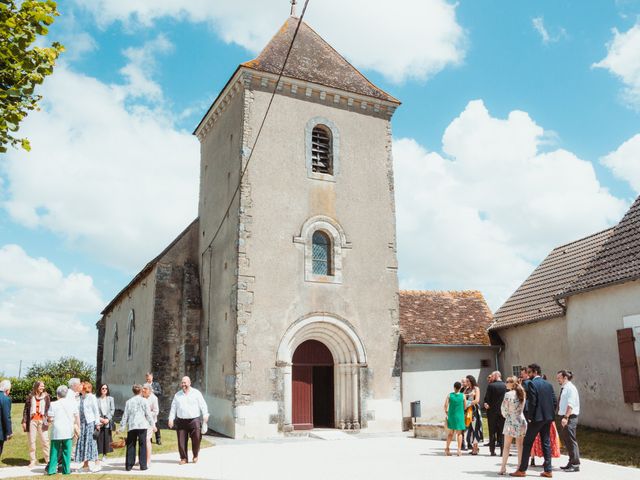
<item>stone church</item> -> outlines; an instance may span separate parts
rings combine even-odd
[[[279,83],[277,79],[300,20],[292,15],[255,59],[239,65],[194,132],[201,144],[199,215],[192,223],[106,306],[97,325],[99,333],[97,360],[99,382],[108,383],[120,409],[130,394],[130,384],[143,381],[145,372],[152,371],[167,393],[160,400],[165,413],[183,375],[189,375],[204,395],[211,413],[210,428],[232,437],[265,437],[297,429],[328,427],[350,430],[399,430],[401,426],[399,313],[392,156],[391,117],[400,102],[371,83],[306,24],[302,22]]]

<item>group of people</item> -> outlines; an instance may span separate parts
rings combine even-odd
[[[46,465],[46,473],[50,475],[57,473],[60,468],[63,474],[71,473],[71,461],[81,464],[79,470],[89,470],[98,471],[107,454],[113,452],[113,432],[117,429],[114,421],[115,403],[106,384],[101,385],[97,396],[93,392],[93,385],[89,382],[82,382],[77,378],[71,378],[67,385],[61,385],[56,390],[56,399],[52,400],[46,391],[44,382],[36,381],[30,394],[26,397],[23,411],[22,430],[28,433],[29,443],[30,467],[37,466],[36,443],[39,437]],[[151,460],[153,436],[157,444],[161,444],[160,430],[157,426],[159,411],[158,395],[163,394],[160,385],[153,381],[153,375],[149,372],[143,385],[135,384],[132,388],[133,396],[126,403],[118,431],[127,432],[125,470],[131,470],[136,462],[136,445],[140,470],[146,470]],[[174,395],[168,422],[170,428],[176,427],[181,464],[188,463],[187,449],[188,439],[191,439],[194,464],[198,459],[201,435],[207,431],[208,411],[202,394],[192,386],[189,377],[184,377],[181,382],[181,389]],[[11,382],[4,379],[0,384],[0,458],[5,441],[10,440],[13,435],[11,424]]]
[[[560,468],[566,472],[578,472],[580,468],[580,457],[576,434],[580,406],[578,390],[571,381],[574,375],[568,370],[558,370],[556,378],[561,388],[559,399],[555,395],[553,387],[542,374],[539,364],[531,364],[517,377],[512,375],[503,383],[500,372],[493,372],[488,378],[488,386],[482,405],[486,411],[489,430],[489,449],[492,456],[496,456],[496,447],[500,446],[502,459],[499,475],[505,475],[511,445],[515,442],[518,453],[518,469],[508,475],[515,477],[525,477],[531,458],[531,465],[535,465],[534,456],[544,457],[542,477],[552,478],[552,459],[560,456],[560,438],[568,451],[569,459],[568,464]],[[483,437],[480,404],[480,390],[474,377],[470,374],[460,382],[454,382],[454,391],[447,396],[444,407],[449,430],[444,455],[451,455],[450,446],[455,435],[457,442],[457,454],[461,455],[465,441],[471,447],[471,453],[476,455]]]

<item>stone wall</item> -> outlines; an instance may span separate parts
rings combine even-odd
[[[198,223],[196,220],[182,236],[158,261],[155,273],[156,284],[153,319],[153,336],[151,362],[151,368],[154,374],[154,379],[160,383],[163,389],[163,395],[159,398],[161,414],[160,418],[164,421],[168,413],[173,395],[179,388],[181,378],[186,375],[190,377],[195,388],[202,388],[203,377],[200,339],[202,324],[202,308],[197,256],[197,247]]]

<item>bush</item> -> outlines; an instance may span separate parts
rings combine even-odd
[[[56,361],[49,361],[42,363],[36,363],[31,366],[27,372],[26,377],[35,379],[47,376],[53,378],[65,378],[69,379],[75,377],[79,378],[83,381],[88,381],[95,382],[95,367],[74,357],[62,357]]]
[[[61,385],[67,385],[70,378],[78,378],[83,381],[89,381],[95,384],[95,370],[93,366],[74,357],[62,357],[57,361],[49,361],[42,363],[35,363],[27,372],[26,377],[22,378],[13,377],[9,378],[12,384],[10,396],[11,396],[13,403],[21,403],[25,401],[26,397],[31,391],[35,381],[43,381],[47,392],[55,399],[56,389]]]

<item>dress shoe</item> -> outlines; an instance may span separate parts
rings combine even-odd
[[[568,468],[563,471],[567,472],[579,472],[580,470],[580,469],[579,465],[572,465]]]
[[[539,474],[541,475],[539,476],[547,478],[552,478],[552,472],[545,471]]]
[[[496,456],[496,453],[495,452],[491,452],[490,455],[492,456]]]
[[[509,474],[512,477],[526,477],[526,472],[518,470]]]
[[[572,464],[568,463],[567,465],[559,467],[561,468],[559,469],[565,470],[570,469],[572,466]]]
[[[160,439],[158,439],[156,443],[158,446],[162,445],[162,443]]]

